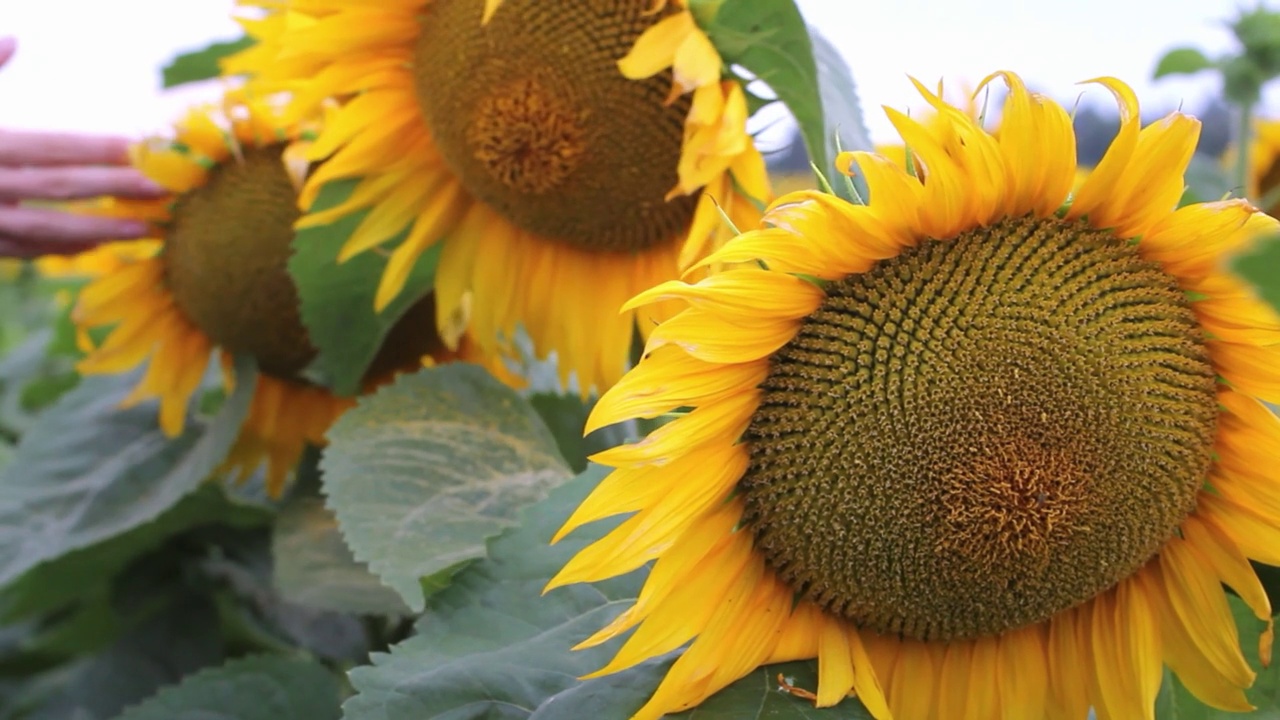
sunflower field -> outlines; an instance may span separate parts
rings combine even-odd
[[[1115,109],[1096,157],[1070,88],[1032,88],[1010,67],[981,79],[913,80],[926,112],[884,109],[900,140],[874,146],[849,66],[789,0],[238,0],[243,37],[178,56],[163,72],[166,87],[221,77],[222,96],[133,147],[132,164],[166,191],[162,198],[102,197],[73,211],[146,222],[149,238],[107,243],[76,256],[0,261],[0,720],[466,720],[470,719],[1101,720],[1280,717],[1280,670],[1271,665],[1274,609],[1280,606],[1280,121],[1263,113],[1263,89],[1280,74],[1280,15],[1258,8],[1229,19],[1238,47],[1218,58],[1184,46],[1153,60],[1154,75],[1216,74],[1226,108],[1215,126],[1181,110],[1145,115],[1131,85],[1108,76],[1081,85]],[[783,107],[798,129],[789,168],[758,144],[758,112]]]

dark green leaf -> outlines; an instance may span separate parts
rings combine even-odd
[[[186,678],[180,684],[162,690],[152,698],[120,715],[117,720],[335,720],[339,717],[340,688],[334,675],[315,661],[303,658],[260,656],[232,661],[221,667],[208,669]]]
[[[1157,79],[1168,75],[1181,74],[1193,74],[1213,67],[1213,62],[1198,49],[1189,47],[1184,47],[1171,50],[1161,57],[1152,76]]]
[[[310,370],[322,382],[342,395],[356,395],[361,391],[363,378],[388,332],[403,315],[431,290],[441,245],[437,243],[419,258],[400,296],[379,314],[374,308],[376,289],[387,263],[385,254],[375,251],[365,252],[340,264],[336,262],[340,249],[368,213],[360,210],[329,225],[303,229],[297,233],[293,244],[294,252],[288,266],[299,293],[302,316],[318,354]],[[342,180],[324,185],[313,207],[314,213],[338,205],[349,196],[357,184],[356,180]],[[384,244],[393,248],[405,239],[406,230]]]
[[[332,512],[325,508],[322,498],[307,496],[293,499],[282,511],[273,533],[274,583],[282,598],[290,602],[313,608],[362,614],[379,615],[409,614],[409,610],[396,592],[384,584],[363,564],[356,561],[342,537]]]
[[[528,398],[554,436],[561,453],[575,473],[581,473],[587,466],[587,458],[596,453],[627,441],[623,434],[624,425],[614,425],[596,431],[584,437],[582,432],[594,402],[585,403],[576,395],[564,395],[552,393],[532,393]]]
[[[266,523],[271,516],[260,508],[242,505],[231,500],[220,485],[206,483],[155,519],[93,545],[58,556],[34,567],[0,593],[0,618],[9,619],[56,611],[81,599],[95,588],[103,587],[119,572],[136,559],[162,546],[171,538],[193,528],[215,524],[234,526],[252,526]]]
[[[490,542],[488,556],[460,572],[451,586],[430,598],[419,635],[394,647],[390,654],[373,654],[373,666],[354,669],[350,677],[358,693],[344,705],[345,720],[417,720],[428,717],[470,720],[505,718],[560,720],[627,718],[646,702],[672,662],[671,657],[653,659],[629,670],[584,682],[575,679],[604,665],[620,645],[620,639],[581,651],[569,650],[629,606],[645,578],[643,570],[601,583],[558,588],[539,598],[543,587],[571,556],[618,524],[608,519],[581,529],[551,548],[545,544],[607,470],[595,465],[524,513],[522,524]],[[786,720],[818,718],[863,720],[869,716],[852,700],[818,714],[811,703],[779,691],[775,678],[780,672],[810,690],[816,687],[815,664],[807,661],[758,669],[687,715],[700,719],[765,717]]]
[[[330,445],[322,461],[324,489],[354,555],[400,593],[411,609],[422,610],[425,595],[420,580],[484,554],[484,540],[516,522],[519,509],[544,498],[549,490],[569,476],[552,437],[535,412],[521,397],[477,366],[458,363],[407,374],[367,398],[341,418],[329,434]]]
[[[840,145],[846,150],[867,150],[871,148],[848,69],[833,46],[823,40],[815,47],[801,13],[792,0],[690,0],[690,8],[726,63],[743,67],[770,88],[792,113],[798,123],[811,159],[829,179],[835,175],[836,132],[840,133]]]
[[[217,619],[208,598],[194,593],[180,592],[142,624],[120,638],[102,653],[85,658],[56,673],[57,682],[39,689],[40,695],[29,700],[37,707],[26,720],[106,720],[114,717],[128,706],[142,700],[162,687],[204,667],[222,662],[223,654]]]
[[[1252,251],[1238,257],[1233,263],[1234,270],[1256,287],[1261,297],[1275,308],[1280,309],[1280,235],[1260,240]]]
[[[208,421],[189,419],[185,433],[170,440],[158,428],[156,407],[150,403],[128,409],[119,407],[137,379],[135,375],[90,377],[41,415],[18,446],[12,461],[0,476],[0,585],[8,584],[41,563],[122,534],[158,517],[199,486],[225,457],[248,410],[254,387],[252,360],[237,361],[237,389],[216,417]]]
[[[184,84],[216,78],[222,73],[219,64],[221,59],[251,46],[254,42],[251,38],[243,37],[237,40],[212,43],[204,48],[178,55],[162,69],[162,87],[167,89]]]

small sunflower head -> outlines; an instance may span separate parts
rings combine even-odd
[[[212,167],[204,184],[176,198],[167,227],[163,256],[166,282],[180,311],[215,343],[232,353],[253,355],[262,371],[283,378],[292,378],[305,368],[315,354],[300,316],[298,292],[287,270],[294,234],[293,225],[301,214],[297,207],[297,182],[283,159],[288,145],[280,143],[245,147]]]

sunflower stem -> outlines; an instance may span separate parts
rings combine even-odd
[[[1234,171],[1234,186],[1238,188],[1241,195],[1247,197],[1249,190],[1248,182],[1250,169],[1249,162],[1251,139],[1253,103],[1245,102],[1240,105],[1236,160]]]

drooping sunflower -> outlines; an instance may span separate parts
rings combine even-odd
[[[1260,401],[1280,402],[1280,317],[1223,268],[1222,257],[1278,224],[1240,199],[1177,208],[1199,121],[1176,112],[1143,129],[1134,92],[1115,78],[1097,79],[1117,97],[1123,125],[1105,157],[1072,197],[1076,142],[1068,114],[1010,73],[996,73],[1010,89],[997,135],[916,84],[944,121],[925,125],[891,109],[888,117],[919,160],[914,174],[878,154],[848,153],[839,162],[867,179],[870,203],[861,207],[812,191],[785,196],[769,207],[762,228],[742,234],[706,260],[724,266],[697,283],[667,282],[634,298],[631,307],[662,299],[682,299],[688,307],[653,331],[643,361],[598,401],[587,430],[634,417],[680,416],[641,440],[594,457],[615,468],[565,523],[557,538],[601,517],[630,514],[616,529],[575,556],[548,587],[612,577],[656,560],[636,603],[582,646],[635,629],[602,675],[689,644],[637,719],[690,708],[762,664],[816,657],[819,673],[816,703],[828,707],[854,692],[876,718],[1086,718],[1150,718],[1165,664],[1209,706],[1244,711],[1254,674],[1242,656],[1222,584],[1232,587],[1267,626],[1260,654],[1269,658],[1271,607],[1247,559],[1280,564],[1280,423]]]
[[[148,363],[145,375],[126,402],[131,405],[151,398],[159,399],[161,428],[172,437],[182,431],[188,407],[216,350],[227,370],[235,353],[252,354],[260,370],[249,414],[222,470],[241,479],[265,465],[268,492],[278,497],[307,444],[323,445],[328,427],[353,402],[299,376],[316,354],[300,317],[298,294],[286,268],[297,217],[297,195],[310,165],[303,157],[309,131],[305,126],[284,124],[270,106],[247,99],[229,100],[222,110],[194,109],[177,126],[175,139],[143,143],[135,148],[134,164],[171,193],[168,197],[145,201],[114,199],[112,213],[152,222],[156,236],[146,241],[122,244],[108,269],[81,291],[72,316],[83,335],[108,326],[110,334],[78,364],[84,374],[114,374]],[[424,355],[447,361],[459,354],[445,349],[433,329],[434,303],[430,296],[410,310],[400,328],[394,329],[367,377],[371,385],[390,378],[395,371],[419,367]],[[474,353],[474,347],[466,343],[459,352]]]
[[[635,330],[646,336],[653,323],[617,309],[633,294],[679,274],[730,234],[721,224],[717,203],[738,226],[753,226],[770,194],[763,161],[746,129],[748,106],[740,81],[722,77],[722,59],[681,2],[645,0],[551,3],[535,0],[393,0],[367,6],[342,0],[240,1],[272,12],[245,27],[260,39],[259,47],[224,64],[227,72],[248,74],[259,90],[292,92],[294,111],[306,113],[330,99],[340,105],[307,156],[326,163],[308,181],[301,204],[310,209],[321,186],[340,178],[362,178],[350,198],[335,208],[308,213],[299,227],[318,225],[366,208],[369,212],[340,253],[339,261],[378,247],[406,230],[406,239],[393,249],[375,301],[379,310],[400,293],[414,263],[430,246],[442,241],[437,289],[442,324],[469,298],[473,337],[492,352],[522,324],[540,357],[557,352],[562,380],[575,372],[582,392],[613,384],[625,370]]]

